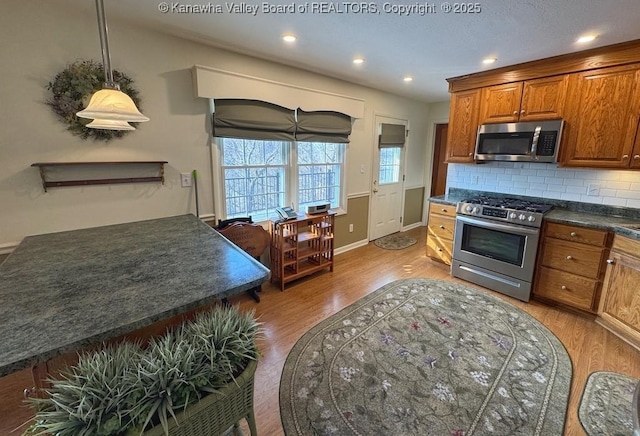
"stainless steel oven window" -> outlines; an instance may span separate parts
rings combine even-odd
[[[462,242],[461,246],[464,251],[470,252],[521,267],[523,263],[526,243],[526,236],[477,226],[469,224],[465,224],[463,230]]]

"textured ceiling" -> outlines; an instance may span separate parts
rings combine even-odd
[[[443,4],[456,5],[440,0],[430,3],[392,0],[367,3],[374,6],[380,13],[369,13],[359,10],[360,3],[279,0],[236,2],[185,0],[181,3],[168,1],[169,13],[160,13],[159,8],[160,0],[107,0],[105,4],[107,16],[116,15],[158,30],[235,51],[429,102],[448,100],[446,78],[542,58],[640,38],[640,0],[485,0],[477,3],[480,7],[480,13],[443,13]],[[384,11],[386,7],[403,5],[426,6],[425,14],[400,15]],[[201,5],[222,8],[218,13],[177,13],[179,9],[190,5]],[[285,6],[294,4],[297,12],[265,13],[262,9],[263,3]],[[574,43],[579,35],[592,31],[600,35],[594,42],[582,46]],[[228,12],[231,5],[259,7],[257,13]],[[294,33],[299,39],[293,44],[284,44],[280,37],[285,33]],[[488,56],[497,57],[498,61],[490,67],[483,66],[481,60]],[[365,57],[365,64],[358,66],[352,64],[353,56]],[[334,8],[333,12],[311,11],[312,7]],[[401,79],[406,75],[414,76],[413,82],[405,83]],[[299,11],[306,4],[310,9],[305,13]],[[94,2],[84,2],[91,8]]]

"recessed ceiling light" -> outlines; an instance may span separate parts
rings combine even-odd
[[[290,42],[288,43],[295,42],[297,39],[298,38],[294,35],[290,34],[286,34],[281,38],[286,42]]]
[[[413,77],[409,76],[405,76],[403,79],[404,82],[409,82],[413,81]]]
[[[497,60],[498,59],[494,57],[491,57],[483,59],[482,63],[485,64],[492,64],[496,62]]]
[[[594,34],[587,34],[589,35],[584,35],[578,38],[576,42],[579,43],[585,43],[590,42],[596,39],[598,35]]]
[[[364,58],[360,57],[357,57],[353,59],[353,63],[356,64],[363,64],[364,62]]]

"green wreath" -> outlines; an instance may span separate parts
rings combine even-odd
[[[68,66],[55,76],[54,80],[47,85],[47,89],[52,92],[52,96],[46,102],[67,126],[67,130],[83,139],[92,138],[96,140],[108,141],[114,138],[120,138],[131,131],[123,131],[96,129],[85,127],[93,120],[77,117],[76,113],[84,109],[90,96],[95,92],[101,89],[105,80],[104,70],[102,64],[91,60],[86,61],[78,61]],[[113,70],[114,81],[120,86],[121,91],[130,96],[138,108],[140,108],[140,100],[138,96],[138,91],[134,88],[132,79],[117,70]],[[135,127],[139,123],[130,123]]]

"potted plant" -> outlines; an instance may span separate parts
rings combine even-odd
[[[138,342],[124,342],[107,346],[95,352],[80,354],[78,363],[64,371],[61,378],[49,380],[51,387],[45,390],[45,397],[28,400],[36,409],[34,422],[25,434],[32,435],[97,435],[101,436],[118,435],[172,436],[218,434],[237,424],[240,419],[247,418],[252,435],[256,434],[253,406],[253,383],[258,354],[256,343],[260,328],[252,313],[241,313],[236,307],[216,307],[152,340],[145,348]]]

